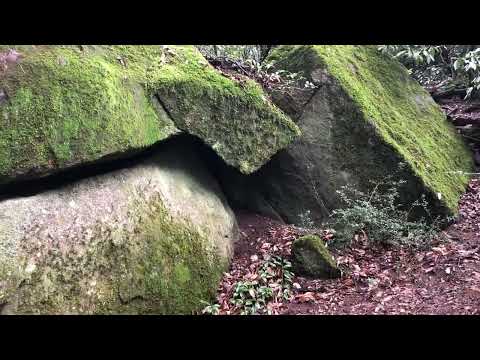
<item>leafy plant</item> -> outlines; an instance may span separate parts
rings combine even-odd
[[[417,79],[422,85],[442,88],[449,90],[460,88],[465,91],[465,98],[469,98],[480,89],[480,46],[476,45],[381,45],[378,50],[391,55],[399,60],[410,70],[413,77]]]
[[[252,315],[262,313],[267,314],[271,314],[271,310],[267,307],[270,302],[278,302],[282,300],[289,300],[292,295],[291,290],[294,275],[291,270],[292,266],[289,261],[279,256],[266,256],[263,262],[258,268],[253,280],[244,281],[240,281],[234,284],[233,291],[230,301],[235,307],[241,315]],[[220,307],[217,303],[212,305],[206,302],[202,302],[207,306],[203,309],[202,313],[216,315],[220,313]]]
[[[270,301],[277,302],[280,300],[288,300],[291,296],[291,288],[294,275],[291,270],[292,264],[284,258],[276,256],[269,256],[258,269],[258,280],[239,282],[235,284],[234,291],[230,302],[237,307],[242,315],[251,315],[261,313],[265,313],[270,314],[270,310],[265,307]]]
[[[255,314],[266,305],[266,303],[273,295],[273,290],[267,286],[261,285],[255,281],[247,281],[245,282],[240,282],[236,283],[231,301],[236,307],[240,309],[240,314],[245,315],[251,315]]]
[[[202,314],[211,315],[218,315],[220,310],[220,305],[218,304],[211,304],[205,301],[202,301],[200,302],[207,306],[202,310]]]
[[[312,219],[311,216],[311,212],[310,210],[306,210],[306,211],[300,214],[299,215],[299,226],[305,229],[312,229],[315,227],[315,223]]]
[[[287,300],[290,295],[290,291],[294,275],[291,270],[292,266],[290,262],[283,258],[278,256],[271,256],[263,263],[259,270],[259,274],[264,283],[275,284],[279,286],[274,286],[274,288],[278,288],[280,290],[277,295],[280,295],[283,299]]]
[[[365,193],[351,186],[344,186],[337,192],[345,205],[342,209],[334,210],[331,215],[330,224],[336,232],[334,243],[346,245],[351,242],[356,236],[364,236],[368,241],[392,245],[426,246],[438,234],[440,218],[432,218],[428,209],[428,203],[424,195],[419,199],[411,204],[401,204],[399,190],[406,182],[405,180],[396,180],[398,175],[393,174],[377,182],[372,182],[372,188],[369,192]],[[412,211],[419,210],[426,215],[415,221],[410,220]]]

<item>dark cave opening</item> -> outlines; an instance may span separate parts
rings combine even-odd
[[[18,197],[28,197],[44,192],[59,189],[87,178],[105,174],[133,166],[147,159],[156,153],[168,148],[189,148],[203,161],[206,168],[218,182],[230,205],[234,209],[255,210],[248,207],[249,190],[253,184],[252,180],[256,175],[245,175],[233,167],[226,164],[222,158],[199,138],[189,134],[181,133],[150,147],[134,152],[118,155],[106,157],[93,163],[84,164],[69,168],[47,176],[28,179],[23,179],[8,183],[0,186],[0,201]]]
[[[15,198],[33,196],[45,192],[55,190],[91,177],[102,175],[118,170],[134,166],[163,150],[175,148],[188,149],[198,156],[210,174],[215,178],[223,193],[230,207],[235,211],[241,210],[260,214],[284,222],[292,221],[282,217],[277,211],[277,206],[273,197],[269,191],[270,186],[265,186],[265,180],[283,170],[278,166],[284,161],[282,152],[278,153],[266,164],[253,174],[245,175],[234,167],[229,165],[209,146],[198,137],[185,133],[181,133],[145,149],[129,153],[110,155],[95,162],[80,165],[56,172],[48,176],[17,180],[0,186],[0,201]]]
[[[176,138],[182,136],[175,136],[170,139],[154,144],[155,145],[140,150],[127,152],[120,155],[118,154],[110,155],[91,163],[86,163],[68,168],[43,177],[34,177],[30,179],[25,179],[25,176],[18,180],[7,183],[0,186],[0,201],[17,197],[29,197],[44,192],[61,188],[67,185],[92,177],[105,174],[133,166],[149,158],[157,152],[170,146],[178,140]]]

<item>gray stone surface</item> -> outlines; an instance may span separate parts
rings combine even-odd
[[[189,149],[173,147],[159,152],[153,157],[133,167],[82,180],[77,183],[30,197],[10,199],[0,203],[0,303],[3,313],[189,313],[201,307],[200,300],[209,301],[215,293],[221,274],[226,267],[232,254],[232,246],[238,234],[236,221],[216,182],[204,168],[201,162]]]

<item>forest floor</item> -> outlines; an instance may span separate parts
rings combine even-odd
[[[331,251],[343,272],[342,278],[331,280],[316,280],[294,276],[291,297],[270,302],[267,306],[271,314],[480,314],[480,179],[473,179],[461,200],[459,220],[443,232],[443,239],[435,243],[428,249],[419,251],[400,247],[373,247],[360,238],[347,248]],[[237,281],[250,281],[256,278],[263,259],[274,254],[289,259],[292,241],[306,231],[254,214],[239,211],[237,215],[242,237],[236,245],[234,258],[229,272],[225,274],[219,288],[217,301],[220,306],[220,314],[236,314],[240,311],[230,301]],[[328,242],[328,232],[323,232],[324,240]]]

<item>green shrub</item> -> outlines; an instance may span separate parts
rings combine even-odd
[[[304,229],[314,229],[315,227],[315,223],[312,219],[311,216],[311,212],[310,210],[306,210],[305,212],[299,214],[299,223],[298,221],[299,227],[300,227]]]
[[[440,87],[445,89],[464,88],[465,92],[465,98],[469,98],[474,93],[479,93],[480,89],[480,46],[476,45],[381,45],[378,50],[391,55],[403,63],[410,71],[413,77],[419,81],[422,85],[427,86]]]
[[[392,174],[377,182],[372,182],[372,189],[367,194],[349,186],[343,186],[338,192],[345,207],[333,211],[330,219],[329,224],[335,231],[335,237],[333,243],[337,245],[347,245],[358,235],[366,237],[368,241],[388,245],[406,245],[416,247],[422,247],[428,245],[438,234],[442,220],[438,217],[434,218],[429,214],[428,203],[424,195],[419,199],[411,204],[403,204],[399,201],[400,197],[399,190],[406,182],[405,180],[396,180],[396,174]],[[413,213],[422,214],[415,222],[411,219]]]

